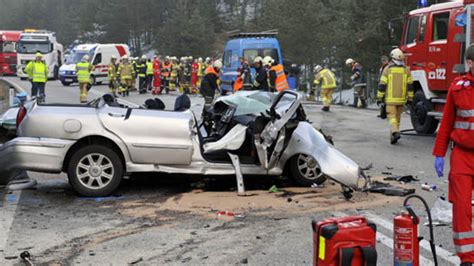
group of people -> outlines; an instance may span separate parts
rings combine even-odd
[[[128,95],[130,90],[133,89],[135,79],[138,78],[138,91],[142,94],[149,92],[153,94],[169,93],[178,89],[180,92],[197,93],[203,77],[205,73],[205,69],[209,67],[211,63],[211,58],[206,58],[205,62],[202,58],[194,59],[190,56],[181,58],[166,56],[162,61],[159,56],[155,55],[153,59],[148,58],[144,55],[140,58],[133,58],[130,60],[125,56],[121,58],[121,62],[117,66],[116,59],[112,59],[112,61],[109,65],[109,81],[120,80],[119,93]],[[117,87],[114,82],[109,82],[112,94]],[[122,75],[125,74],[125,79]]]
[[[253,66],[255,69],[255,77],[252,77],[251,67],[248,61],[242,57],[240,59],[240,66],[238,70],[237,78],[234,84],[233,89],[234,92],[241,90],[257,90],[275,92],[280,92],[289,88],[289,87],[283,65],[282,65],[271,57],[267,56],[263,57],[258,56],[253,59]]]

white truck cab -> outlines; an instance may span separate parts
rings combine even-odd
[[[28,76],[25,72],[25,68],[29,62],[35,59],[35,55],[38,51],[43,55],[43,59],[48,66],[49,69],[48,78],[53,79],[57,79],[59,76],[59,69],[64,62],[63,45],[57,42],[56,35],[54,32],[43,30],[28,29],[21,33],[17,49],[17,76],[25,80]]]
[[[89,56],[91,62],[95,68],[91,75],[92,84],[99,84],[103,82],[107,82],[108,66],[111,60],[112,56],[114,56],[118,59],[125,55],[129,56],[130,54],[128,45],[124,44],[99,44],[81,44],[76,46],[72,49],[70,54],[66,55],[66,60],[59,70],[59,79],[64,86],[68,86],[73,83],[77,82],[76,64],[80,62],[85,55]]]

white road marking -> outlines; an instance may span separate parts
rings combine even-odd
[[[393,239],[385,235],[380,232],[377,232],[376,235],[376,240],[380,243],[384,245],[393,250]],[[426,266],[430,266],[434,265],[434,262],[420,255],[420,265]],[[333,212],[333,214],[337,217],[339,217],[348,216],[348,215],[342,212]],[[372,221],[377,223],[377,222],[370,218],[368,218]]]
[[[455,265],[459,265],[460,263],[460,259],[451,252],[448,251],[436,245],[436,249],[437,257],[441,258]],[[379,216],[369,212],[363,212],[363,215],[367,217],[370,220],[383,227],[392,232],[393,232],[393,223]],[[429,242],[426,240],[422,240],[420,243],[420,247],[426,250],[431,253],[431,248]]]
[[[21,190],[19,191],[14,191],[10,194],[6,194],[2,200],[2,203],[0,203],[0,250],[3,250],[0,257],[0,264],[2,264],[3,256],[6,250],[8,241],[9,234],[13,225],[13,222],[16,211],[21,194]]]

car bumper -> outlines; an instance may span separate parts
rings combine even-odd
[[[67,140],[44,138],[40,138],[18,137],[0,146],[0,185],[5,185],[20,171],[31,171],[49,173],[58,173],[62,171],[63,161],[69,148],[76,142]]]
[[[59,77],[61,82],[73,82],[71,83],[77,82],[77,76],[69,75],[60,75],[60,77]]]

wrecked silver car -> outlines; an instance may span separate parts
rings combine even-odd
[[[208,124],[198,123],[192,111],[178,112],[132,107],[119,104],[115,99],[105,96],[83,105],[51,104],[38,104],[34,100],[19,108],[17,120],[17,137],[0,147],[0,183],[7,184],[16,172],[24,170],[49,173],[67,173],[71,186],[80,194],[86,196],[103,196],[112,193],[118,186],[125,175],[138,172],[156,172],[213,175],[232,175],[240,172],[245,175],[281,175],[286,172],[299,183],[306,186],[323,183],[327,177],[341,184],[346,190],[361,189],[367,185],[367,181],[358,165],[333,147],[319,131],[308,122],[301,103],[302,95],[291,91],[285,91],[279,94],[263,92],[242,92],[219,98],[208,112],[210,120]]]

